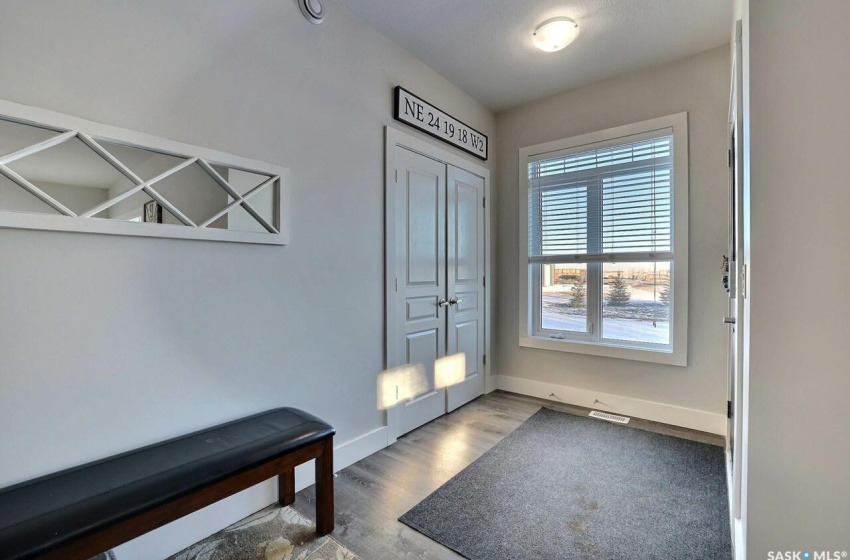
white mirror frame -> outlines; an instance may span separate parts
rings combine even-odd
[[[0,119],[56,131],[56,136],[44,141],[9,154],[0,154],[0,173],[52,206],[64,215],[38,214],[0,210],[0,228],[110,234],[115,235],[205,240],[260,244],[283,245],[289,244],[289,170],[285,167],[96,122],[0,99]],[[45,194],[7,167],[8,163],[60,144],[74,138],[78,138],[136,185],[125,193],[82,215],[75,214]],[[151,184],[196,162],[234,199],[215,219],[239,204],[264,226],[269,232],[232,231],[205,227],[213,220],[200,225],[193,223],[151,188]],[[115,221],[89,217],[139,191],[145,192],[180,219],[185,225],[159,224]],[[179,157],[187,160],[159,177],[144,181],[102,147],[98,141],[103,141]],[[268,181],[243,196],[234,189],[213,169],[213,165],[271,176]],[[264,220],[244,201],[265,185],[276,190],[275,224]]]

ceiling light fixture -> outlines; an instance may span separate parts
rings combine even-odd
[[[310,22],[317,25],[323,22],[325,14],[325,10],[321,0],[299,0],[298,2],[300,10],[306,19]]]
[[[535,47],[546,52],[553,52],[561,50],[573,42],[578,35],[579,31],[578,25],[573,19],[563,16],[558,16],[547,20],[540,24],[534,31],[533,39]]]

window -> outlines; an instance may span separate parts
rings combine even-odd
[[[687,114],[680,114],[522,149],[519,160],[526,166],[522,182],[526,204],[521,209],[521,238],[522,296],[520,344],[526,346],[672,364],[687,365]]]

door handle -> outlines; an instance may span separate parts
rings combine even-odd
[[[438,302],[438,307],[442,308],[447,307],[451,304],[446,300],[443,298],[441,298]]]
[[[726,317],[722,320],[726,324],[736,324],[736,318],[734,317]]]
[[[463,299],[459,299],[455,297],[453,297],[449,300],[449,304],[452,305],[456,305],[463,302]]]

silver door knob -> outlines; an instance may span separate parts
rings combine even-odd
[[[734,317],[725,317],[723,321],[726,324],[736,324],[736,318]]]
[[[447,307],[451,304],[444,298],[441,298],[438,302],[438,307],[442,308]]]
[[[449,300],[449,304],[452,305],[456,305],[463,302],[463,299],[459,299],[455,297],[453,297]]]

